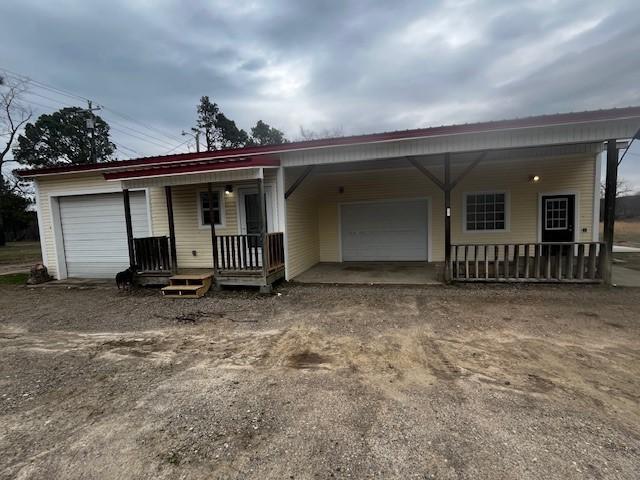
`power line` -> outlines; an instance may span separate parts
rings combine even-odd
[[[174,143],[172,142],[168,142],[165,140],[154,136],[139,130],[135,129],[124,124],[120,122],[110,119],[108,123],[118,125],[122,127],[130,130],[138,134],[143,135],[168,145],[172,145]]]
[[[120,133],[154,145],[164,149],[165,148],[167,148],[168,144],[161,144],[155,141],[151,140],[149,140],[143,137],[120,129],[116,127],[111,126],[110,129],[117,132],[121,132]]]
[[[163,155],[167,155],[167,154],[171,153],[180,147],[190,142],[191,140],[192,139],[187,139],[187,140],[181,143],[170,150],[165,152]]]
[[[107,123],[118,125],[124,128],[132,131],[140,135],[142,135],[165,144],[164,146],[169,146],[173,144],[168,142],[167,141],[139,130],[135,129],[124,124],[113,120],[111,120]],[[65,107],[70,107],[72,108],[77,106],[70,105],[53,98],[43,95],[37,93],[32,91],[27,91],[24,95],[34,95],[50,101],[56,102]]]
[[[116,111],[111,108],[107,107],[102,104],[99,105],[105,110],[108,111],[124,119],[129,121],[140,125],[150,130],[155,131],[161,134],[166,137],[176,141],[180,141],[179,137],[174,137],[168,134],[157,128],[146,124],[134,119],[128,115],[120,113]]]
[[[151,141],[141,137],[119,129],[112,126],[111,129],[121,133],[127,135],[163,148],[166,148],[173,144],[154,136],[130,127],[118,122],[112,120],[108,123],[114,123],[121,126],[121,127],[158,141],[163,143],[156,143],[156,141]],[[56,102],[65,107],[78,108],[77,106],[69,105],[56,99],[30,91],[25,93],[26,96],[33,95],[40,97],[49,101]],[[60,108],[56,106],[46,105],[35,101],[30,99],[22,101],[30,105],[35,105],[48,110],[54,110]],[[133,149],[124,146],[120,144],[122,146],[126,149],[131,151],[138,155],[142,156],[143,154]]]
[[[24,92],[24,96],[34,95],[41,98],[58,103],[64,106],[65,107],[74,107],[73,105],[69,105],[64,103],[57,99],[56,99],[43,95],[37,93],[32,91],[28,91]]]
[[[4,71],[4,72],[15,79],[40,86],[40,87],[74,99],[79,99],[83,101],[89,101],[89,99],[87,98],[73,93],[47,84],[33,79],[31,77],[14,72],[3,67],[0,67],[0,70]]]
[[[60,107],[55,106],[45,105],[41,103],[30,100],[23,100],[23,102],[30,105],[34,105],[43,108],[47,110],[34,110],[44,113],[49,110],[55,110]],[[136,150],[130,147],[125,145],[118,141],[110,140],[118,148],[122,150],[126,150],[131,152],[137,156],[143,156],[145,155]],[[52,98],[48,100],[53,100]]]
[[[72,92],[35,80],[30,77],[12,71],[1,66],[0,69],[10,76],[16,79],[31,83],[38,87],[52,92],[57,94],[66,96],[70,98],[79,99],[85,101],[91,101],[87,98],[76,94]],[[100,104],[103,110],[106,110],[130,122],[135,123],[151,131],[154,131],[173,141],[181,141],[178,137],[167,133],[157,128],[146,124],[135,119],[130,116],[117,111],[102,104]],[[124,127],[133,130],[131,127]],[[154,137],[148,134],[143,134],[152,137]]]

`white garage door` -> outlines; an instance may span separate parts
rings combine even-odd
[[[103,194],[61,197],[59,202],[67,272],[68,277],[93,278],[108,278],[127,268],[129,264],[123,197],[121,193]],[[130,192],[130,201],[134,237],[144,237],[149,235],[147,208],[144,192]]]
[[[410,201],[394,201],[343,205],[341,209],[342,255],[344,261],[427,261],[427,200],[412,200]]]

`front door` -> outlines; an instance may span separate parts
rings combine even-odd
[[[247,193],[243,195],[244,199],[245,225],[247,234],[257,234],[261,233],[260,228],[260,223],[259,198],[257,193]]]
[[[259,199],[257,189],[253,188],[239,188],[238,205],[238,212],[239,234],[260,234]],[[276,219],[274,218],[273,197],[271,186],[265,186],[265,195],[266,225],[268,233],[276,231]]]
[[[541,215],[541,238],[542,242],[573,242],[575,239],[575,195],[571,194],[564,194],[562,195],[543,195],[541,198],[542,217]]]

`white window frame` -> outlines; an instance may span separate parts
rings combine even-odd
[[[510,230],[510,192],[506,190],[492,190],[490,191],[478,191],[464,192],[462,200],[463,202],[462,229],[463,233],[468,234],[500,233],[508,233]],[[505,209],[504,214],[504,229],[479,230],[469,230],[467,227],[467,198],[471,195],[485,195],[488,194],[503,194],[504,196]]]
[[[569,212],[568,205],[569,207],[569,202],[568,198],[546,198],[543,205],[544,211],[543,217],[545,218],[545,222],[544,229],[550,231],[565,231],[569,228],[568,224],[569,220]],[[547,215],[548,215],[547,204],[549,202],[564,202],[564,210],[565,214],[564,221],[564,227],[549,227],[548,224],[549,220],[556,221],[555,217],[550,219]],[[560,218],[558,216],[558,221]]]
[[[218,194],[220,217],[220,223],[216,223],[215,227],[225,228],[226,224],[225,203],[224,192],[219,188],[212,188],[212,194]],[[211,225],[203,223],[203,211],[201,199],[201,195],[204,193],[208,193],[208,190],[204,189],[199,189],[196,193],[196,199],[198,220],[198,224],[199,228],[204,229],[209,229]]]

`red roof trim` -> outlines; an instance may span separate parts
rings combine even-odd
[[[259,155],[314,148],[348,146],[357,144],[461,134],[479,133],[523,128],[551,126],[574,123],[583,123],[606,120],[622,119],[632,117],[640,117],[640,107],[628,107],[602,110],[555,114],[528,117],[506,120],[444,126],[343,137],[306,141],[293,142],[279,145],[259,146],[195,153],[187,153],[108,162],[96,164],[17,170],[17,174],[25,177],[59,173],[81,172],[117,168],[123,168],[141,165],[160,164],[219,158],[223,157],[230,158],[249,155]]]
[[[137,178],[145,178],[178,174],[203,172],[257,167],[276,167],[281,164],[278,158],[271,156],[269,158],[265,157],[250,158],[240,160],[218,161],[214,163],[209,163],[170,165],[136,169],[103,174],[106,180],[123,180]]]

